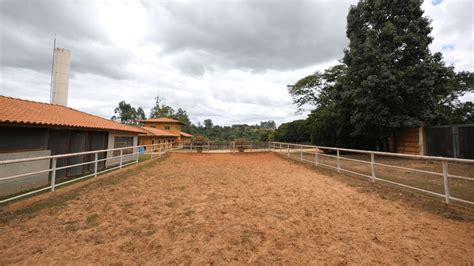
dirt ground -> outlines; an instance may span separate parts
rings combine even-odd
[[[11,212],[3,211],[0,221],[0,264],[18,263],[25,264],[99,263],[148,264],[224,264],[261,263],[294,264],[325,263],[470,264],[474,263],[474,223],[469,215],[453,220],[410,204],[416,197],[397,200],[361,187],[378,186],[367,182],[357,183],[354,178],[335,175],[268,153],[250,154],[173,154],[165,160],[153,162],[136,170],[129,170],[86,185],[78,189],[54,196],[28,207]],[[394,195],[405,197],[403,193],[388,189]],[[352,179],[348,184],[343,178]]]

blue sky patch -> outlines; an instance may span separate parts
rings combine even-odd
[[[454,44],[447,44],[442,46],[442,50],[446,51],[447,50],[453,50],[455,46]]]
[[[432,0],[432,5],[435,6],[440,4],[444,1],[442,0]]]

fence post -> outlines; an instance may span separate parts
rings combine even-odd
[[[190,148],[191,153],[192,152],[193,146],[192,142],[191,141]]]
[[[51,190],[53,193],[55,189],[56,177],[56,163],[57,159],[55,158],[52,159],[52,164],[51,181]]]
[[[448,163],[447,161],[443,161],[442,164],[443,171],[444,189],[446,199],[445,200],[445,201],[448,205],[450,201],[450,193],[448,175]]]
[[[278,144],[280,145],[279,149],[279,153],[282,153],[282,143]]]
[[[303,161],[303,147],[301,144],[300,153],[300,160]]]
[[[287,156],[290,157],[290,144],[288,144],[287,149]]]
[[[337,151],[337,170],[339,173],[341,169],[340,164],[340,153],[339,149],[335,150]]]
[[[98,152],[96,152],[95,155],[94,171],[94,177],[97,177],[98,165]]]
[[[120,149],[120,169],[122,169],[123,159],[123,149]]]
[[[375,182],[375,177],[376,179],[375,172],[375,158],[374,153],[370,153],[371,159],[371,168],[372,182]]]
[[[161,148],[162,144],[160,142],[158,150],[158,156],[161,157]]]
[[[139,161],[140,149],[141,148],[137,147],[137,152],[136,163],[137,165]]]
[[[150,159],[153,159],[154,148],[155,144],[151,144],[151,150]]]
[[[316,148],[315,151],[315,165],[318,166],[319,165],[318,156],[318,148]]]

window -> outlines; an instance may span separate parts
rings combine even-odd
[[[171,129],[170,125],[165,125],[164,128],[166,130],[170,130]]]
[[[130,147],[133,146],[133,137],[115,137],[114,140],[114,148]],[[129,148],[131,149],[125,149],[123,150],[123,154],[129,154],[133,152],[133,148]],[[120,154],[120,150],[115,150],[113,154],[113,156],[119,156]]]

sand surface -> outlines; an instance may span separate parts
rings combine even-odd
[[[44,208],[31,215],[26,211],[0,224],[0,264],[17,263],[31,264],[62,263],[185,264],[241,264],[245,263],[278,264],[340,263],[463,264],[474,263],[474,223],[449,219],[409,205],[404,202],[381,198],[380,194],[361,191],[337,179],[298,163],[283,159],[273,154],[173,154],[164,161],[154,162],[141,169],[124,175],[115,183],[96,186],[92,183],[63,205]]]

